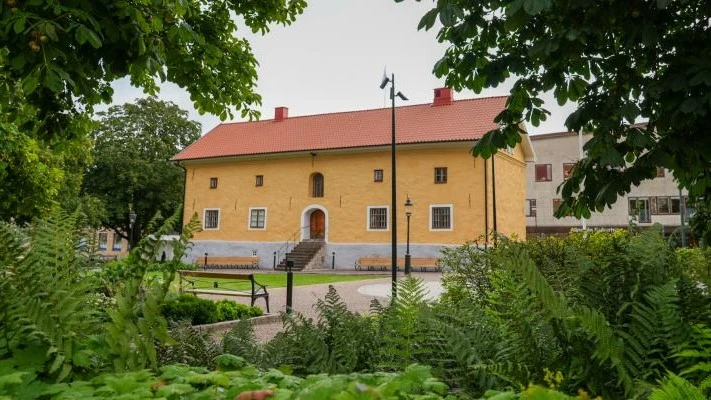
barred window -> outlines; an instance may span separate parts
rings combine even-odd
[[[369,218],[368,227],[369,230],[388,230],[388,207],[368,207],[368,214]]]
[[[254,208],[250,210],[250,223],[249,225],[250,229],[265,229],[266,225],[266,209],[262,208]]]
[[[435,230],[438,229],[447,230],[451,229],[452,225],[452,206],[431,206],[431,229]]]
[[[255,187],[256,185],[258,187],[263,186],[264,180],[264,179],[263,175],[256,175],[255,178]]]
[[[210,189],[216,189],[218,184],[218,178],[214,177],[213,177],[211,178],[210,179]]]
[[[204,218],[203,229],[218,229],[219,225],[219,209],[206,209],[204,212]]]

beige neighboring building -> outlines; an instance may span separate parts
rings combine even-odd
[[[637,187],[633,187],[630,193],[621,197],[609,208],[600,213],[594,211],[590,218],[584,221],[569,217],[558,219],[554,217],[554,212],[561,200],[557,189],[580,156],[581,143],[590,139],[592,135],[586,134],[580,139],[576,132],[563,132],[530,136],[536,156],[536,162],[527,164],[527,198],[524,205],[527,223],[527,237],[536,234],[566,234],[572,229],[586,228],[595,230],[625,227],[634,219],[636,224],[643,227],[658,223],[662,225],[665,235],[669,235],[672,231],[680,226],[682,212],[686,215],[684,224],[688,223],[688,215],[694,210],[685,208],[687,192],[683,191],[680,199],[680,191],[671,173],[660,168],[655,179],[644,181]]]
[[[111,259],[120,258],[128,254],[128,241],[119,236],[115,231],[103,228],[97,232],[98,240],[98,251],[100,255],[106,259]]]

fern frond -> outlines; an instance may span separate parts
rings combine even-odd
[[[556,293],[550,286],[527,254],[523,246],[512,244],[507,249],[508,251],[495,259],[500,266],[513,270],[520,276],[544,308],[553,318],[563,321],[575,318],[583,329],[593,338],[594,352],[595,357],[602,363],[608,362],[612,364],[617,372],[619,382],[624,386],[626,392],[631,392],[635,384],[624,362],[622,350],[623,342],[616,334],[603,314],[597,311],[581,305],[575,306],[570,306],[566,298],[561,294]]]
[[[420,348],[418,344],[420,329],[419,319],[421,311],[428,307],[425,300],[426,289],[422,280],[415,278],[409,278],[400,282],[398,286],[398,295],[384,313],[379,316],[379,325],[382,344],[379,351],[380,366],[387,370],[401,370],[416,361]]]
[[[0,273],[2,277],[0,287],[3,309],[0,313],[0,334],[3,338],[4,352],[12,354],[27,348],[39,348],[45,351],[48,368],[44,370],[41,364],[37,365],[38,371],[53,377],[60,382],[74,373],[93,367],[89,349],[91,336],[98,332],[98,315],[93,306],[97,282],[89,274],[79,250],[83,240],[76,229],[77,219],[76,214],[68,214],[60,210],[53,210],[46,220],[34,222],[27,230],[28,235],[6,224],[0,224]]]
[[[160,365],[173,364],[177,363],[200,367],[214,368],[215,364],[215,358],[222,353],[220,348],[210,336],[208,333],[202,332],[186,322],[182,322],[170,327],[170,337],[173,339],[171,344],[161,344],[157,346],[158,364]]]
[[[670,373],[661,383],[659,387],[653,390],[648,400],[705,400],[706,398],[700,390],[689,382],[682,378],[672,373]]]
[[[161,307],[169,290],[169,286],[174,277],[176,267],[172,263],[178,263],[179,259],[166,263],[173,266],[164,272],[162,281],[146,281],[146,273],[147,265],[155,260],[159,250],[160,238],[173,230],[181,214],[177,211],[159,227],[156,226],[161,220],[160,214],[153,218],[147,227],[155,233],[144,237],[130,254],[127,262],[131,272],[124,280],[122,290],[116,296],[116,308],[108,312],[109,320],[106,325],[105,346],[107,358],[112,359],[115,371],[125,371],[146,368],[147,366],[156,367],[158,361],[156,349],[156,343],[167,343],[171,341],[167,328],[167,323],[161,312]],[[191,233],[188,229],[188,234],[181,235],[181,240],[173,244],[173,248],[179,255],[184,252]]]

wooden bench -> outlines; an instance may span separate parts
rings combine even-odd
[[[382,270],[386,270],[392,267],[391,258],[385,257],[361,257],[356,260],[355,267],[356,270],[360,270],[364,269],[369,270],[373,270],[377,269]]]
[[[187,293],[247,297],[251,297],[251,306],[254,306],[255,302],[258,298],[264,298],[266,303],[267,313],[269,313],[269,296],[266,286],[255,281],[253,274],[242,274],[223,272],[191,271],[186,270],[178,270],[180,282],[179,287],[180,293]],[[225,286],[226,284],[238,282],[228,282],[231,281],[242,281],[247,280],[251,282],[251,290],[231,288]],[[196,287],[195,283],[206,283],[208,287]],[[224,279],[229,281],[221,282],[215,279]]]
[[[390,257],[361,257],[356,260],[355,267],[356,270],[360,270],[364,269],[369,270],[386,270],[392,268],[392,262]],[[440,272],[442,269],[439,259],[435,258],[431,258],[411,257],[411,270],[419,269],[421,271],[425,271],[430,270]],[[405,258],[400,256],[397,260],[397,264],[398,270],[404,269],[405,263]]]
[[[204,269],[259,269],[260,259],[258,256],[209,256],[205,256],[200,258],[196,258],[195,264]]]
[[[442,266],[440,260],[436,258],[417,258],[413,257],[411,260],[411,270],[418,268],[422,271],[426,271],[430,270],[438,272],[442,271]],[[404,258],[402,264],[404,267]]]

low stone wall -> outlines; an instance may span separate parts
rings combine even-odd
[[[193,327],[201,331],[213,334],[220,332],[224,332],[230,330],[238,323],[243,320],[233,320],[229,321],[225,321],[211,324],[196,325]],[[253,326],[256,326],[266,324],[272,324],[281,321],[281,315],[277,314],[269,314],[249,319]]]

